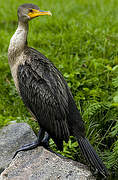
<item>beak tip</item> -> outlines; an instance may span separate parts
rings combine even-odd
[[[52,16],[52,14],[49,10],[48,15],[51,16]]]

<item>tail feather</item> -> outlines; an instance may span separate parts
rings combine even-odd
[[[85,144],[86,153],[88,153],[90,160],[91,164],[94,166],[101,172],[103,171],[103,166],[104,166],[102,162],[99,157],[98,157],[96,153],[92,147],[91,145],[91,148],[93,149],[88,148],[88,143],[86,140],[85,142],[84,146]]]
[[[81,145],[80,141],[78,141],[80,148],[83,154],[87,161],[91,164],[92,163],[89,158],[88,155],[84,149],[86,148],[83,148],[83,145]]]
[[[106,177],[108,174],[108,172],[105,166],[102,162],[101,160],[96,153],[92,146],[86,138],[82,138],[78,139],[78,142],[81,150],[86,159],[90,164],[91,165],[96,169],[104,176]]]

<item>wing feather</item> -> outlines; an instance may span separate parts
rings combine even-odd
[[[68,122],[67,117],[69,112],[68,111],[68,96],[66,92],[66,88],[67,88],[63,81],[59,72],[50,62],[43,59],[40,59],[37,54],[37,57],[35,54],[35,57],[32,57],[32,62],[27,62],[26,60],[25,64],[20,65],[19,64],[17,78],[18,76],[19,88],[20,94],[25,104],[30,110],[36,118],[39,123],[39,125],[53,137],[61,140],[64,139],[66,142],[68,139],[70,134],[69,133]]]

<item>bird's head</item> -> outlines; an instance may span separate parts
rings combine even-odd
[[[30,20],[36,17],[44,15],[48,15],[48,16],[52,15],[50,11],[44,11],[40,10],[40,9],[37,5],[31,4],[24,4],[20,6],[19,5],[18,12],[18,17],[20,21],[24,22],[28,22],[28,20]]]

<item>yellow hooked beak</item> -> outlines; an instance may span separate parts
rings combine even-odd
[[[33,9],[31,9],[29,13],[28,14],[28,15],[31,19],[39,16],[45,15],[52,16],[51,12],[49,11],[45,11]]]

